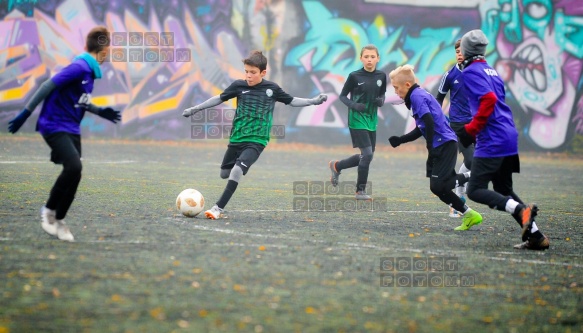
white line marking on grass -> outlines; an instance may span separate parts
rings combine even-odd
[[[575,263],[555,262],[547,262],[539,260],[524,259],[510,258],[490,257],[486,257],[486,259],[500,261],[506,261],[518,263],[540,264],[543,265],[548,264],[546,265],[563,266],[570,266],[572,267],[583,268],[583,265],[573,264]]]
[[[138,161],[130,160],[112,161],[89,161],[85,160],[84,162],[86,163],[93,164],[128,164],[135,163]]]
[[[340,213],[360,211],[363,212],[373,212],[373,210],[338,210],[332,211],[316,210],[312,211],[304,210],[294,210],[292,209],[288,210],[282,209],[280,210],[229,210],[229,212],[295,212],[302,213],[306,212],[321,213],[337,212]],[[417,214],[421,213],[432,214],[449,214],[449,212],[437,211],[393,211],[387,210],[389,211],[374,210],[374,211],[378,212],[389,213],[410,213]]]
[[[84,163],[93,164],[125,164],[136,163],[137,161],[132,160],[110,161],[91,161],[83,160]],[[45,163],[49,164],[51,162],[47,160],[37,161],[22,161],[14,160],[12,161],[0,161],[0,164],[36,164]]]

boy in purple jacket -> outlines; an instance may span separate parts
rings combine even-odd
[[[81,177],[82,166],[81,161],[81,142],[80,123],[86,111],[96,114],[114,123],[121,119],[120,112],[109,108],[99,108],[91,103],[91,94],[95,79],[101,78],[100,66],[106,58],[109,51],[110,40],[108,31],[106,27],[98,26],[89,32],[86,39],[86,52],[75,58],[72,63],[42,84],[32,97],[22,112],[9,122],[9,132],[16,133],[39,104],[44,101],[36,128],[51,149],[51,162],[63,165],[63,169],[53,186],[46,204],[41,209],[41,226],[46,233],[65,241],[74,241],[74,237],[63,220],[74,199]]]
[[[461,52],[461,38],[455,44],[456,64],[442,76],[438,90],[436,99],[442,106],[445,97],[449,91],[450,96],[449,115],[449,125],[455,131],[471,121],[472,117],[463,83],[462,72],[462,68],[463,56]],[[471,163],[474,153],[474,146],[472,145],[465,147],[458,141],[458,150],[463,156],[463,162],[460,167],[458,172],[463,173],[471,170]],[[467,188],[467,184],[455,188],[456,194],[465,200],[464,196]],[[451,208],[450,217],[458,217],[457,212]]]
[[[536,204],[525,204],[513,190],[512,174],[520,172],[520,166],[518,150],[518,134],[513,120],[512,111],[505,102],[505,89],[503,81],[495,70],[489,66],[484,57],[488,41],[484,33],[480,30],[473,30],[462,36],[461,47],[465,59],[464,63],[463,78],[473,117],[471,122],[458,130],[458,135],[465,147],[475,141],[475,152],[471,169],[471,178],[468,185],[467,195],[473,201],[487,205],[491,208],[510,213],[522,228],[522,243],[514,246],[518,249],[541,250],[549,249],[549,239],[540,232],[534,220],[538,210]],[[489,190],[488,185],[491,181],[493,185],[493,190]]]
[[[402,136],[390,136],[389,141],[393,147],[398,147],[400,144],[413,141],[422,136],[426,139],[426,145],[428,153],[426,176],[430,178],[430,190],[443,202],[463,214],[462,224],[454,230],[467,230],[472,226],[482,223],[482,216],[477,212],[471,209],[452,191],[456,185],[460,186],[466,183],[470,177],[470,173],[456,174],[455,169],[457,158],[457,141],[456,134],[451,128],[439,104],[435,98],[417,84],[412,65],[404,65],[390,72],[389,77],[397,95],[404,100],[407,108],[411,110],[416,126],[414,130]]]

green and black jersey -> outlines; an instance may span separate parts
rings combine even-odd
[[[349,108],[348,121],[348,127],[352,129],[363,129],[371,131],[376,131],[378,120],[377,112],[378,108],[376,101],[377,97],[384,97],[386,90],[386,74],[380,70],[376,70],[369,72],[362,68],[349,74],[348,78],[341,92],[340,96],[347,96],[350,92],[350,99],[356,103],[361,103],[365,105],[365,110],[359,111]]]
[[[237,105],[235,114],[232,125],[232,129],[229,141],[233,143],[250,142],[258,143],[266,146],[270,138],[275,102],[281,102],[285,104],[290,104],[294,98],[285,92],[276,83],[265,80],[258,84],[250,87],[245,80],[235,80],[220,96],[222,102],[237,97]]]

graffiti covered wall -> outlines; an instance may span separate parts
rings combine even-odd
[[[322,92],[329,94],[328,102],[316,107],[294,108],[278,104],[273,123],[285,126],[285,140],[323,144],[348,144],[350,140],[346,124],[346,107],[337,99],[348,73],[361,67],[359,52],[364,45],[374,43],[381,53],[378,68],[386,72],[407,63],[415,66],[421,86],[435,94],[441,75],[455,64],[454,43],[468,30],[480,28],[486,32],[490,41],[487,51],[487,60],[506,81],[507,101],[513,109],[523,148],[541,151],[567,151],[583,137],[583,2],[574,0],[449,0],[437,2],[422,0],[413,2],[401,0],[311,1],[287,0],[131,0],[119,1],[97,0],[0,0],[0,119],[5,125],[24,105],[41,83],[69,63],[72,58],[83,51],[85,34],[95,25],[105,25],[112,33],[111,59],[103,65],[103,79],[96,81],[92,102],[99,105],[112,105],[123,110],[123,122],[116,126],[87,115],[82,124],[84,135],[163,139],[192,139],[192,120],[181,117],[182,110],[218,94],[235,79],[244,78],[242,59],[253,49],[263,50],[269,61],[267,78],[278,83],[293,96],[310,97]],[[408,132],[414,124],[405,106],[386,103],[379,111],[378,139]],[[21,130],[33,131],[35,122],[32,118]],[[393,90],[389,87],[386,100],[396,99]],[[222,107],[233,108],[231,103]]]

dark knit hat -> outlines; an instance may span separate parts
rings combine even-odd
[[[484,56],[486,51],[486,47],[489,42],[487,38],[481,30],[477,29],[468,32],[462,37],[461,42],[461,50],[463,55],[465,59],[478,55]]]

